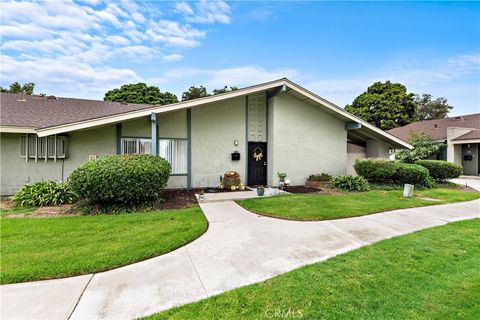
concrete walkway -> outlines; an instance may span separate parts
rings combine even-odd
[[[91,319],[105,318],[114,319],[130,319],[147,315],[178,305],[194,301],[235,288],[264,280],[304,265],[324,260],[335,255],[384,239],[447,223],[453,221],[479,217],[480,200],[468,202],[394,211],[353,218],[320,222],[298,222],[275,219],[252,214],[231,201],[202,203],[201,206],[210,223],[208,231],[197,240],[173,252],[148,260],[106,272],[69,278],[1,286],[1,319]]]

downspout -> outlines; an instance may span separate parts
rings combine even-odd
[[[187,188],[192,188],[192,148],[191,119],[192,121],[191,109],[187,109],[186,113],[187,115]]]
[[[158,155],[158,130],[157,117],[156,113],[152,112],[151,115],[151,150],[153,155]]]

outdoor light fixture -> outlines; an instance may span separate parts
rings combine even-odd
[[[239,143],[238,140],[234,140],[234,146],[238,146]]]

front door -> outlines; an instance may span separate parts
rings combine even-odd
[[[266,185],[267,181],[267,142],[248,142],[248,185],[252,186],[261,185]]]

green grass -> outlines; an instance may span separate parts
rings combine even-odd
[[[476,192],[466,192],[449,188],[439,188],[437,189],[429,189],[413,192],[417,197],[412,198],[403,198],[403,190],[376,190],[363,193],[350,193],[330,195],[305,194],[281,195],[272,197],[245,199],[236,202],[248,210],[259,214],[274,217],[293,220],[325,220],[352,217],[390,210],[448,203],[472,200],[480,198],[480,193]],[[418,197],[423,197],[437,199],[441,201],[424,200]]]
[[[241,288],[191,304],[176,308],[154,315],[148,319],[298,319],[301,313],[303,319],[476,319],[480,313],[480,249],[480,218],[450,224],[383,241],[330,259],[324,262],[300,268],[260,283]],[[297,317],[274,317],[275,312],[286,314],[289,312]]]
[[[163,254],[182,246],[200,236],[207,228],[207,220],[198,206],[187,209],[140,213],[113,215],[79,216],[48,218],[4,218],[0,219],[1,233],[1,260],[1,284],[71,276],[106,270]]]
[[[4,208],[0,208],[0,216],[3,216],[11,214],[24,214],[26,215],[31,213],[37,209],[39,207],[29,206],[13,206],[15,207]]]

